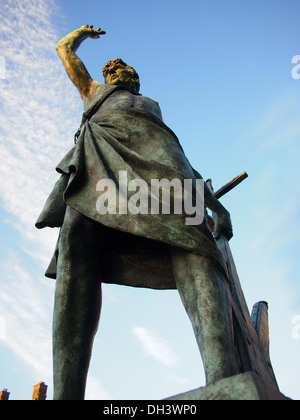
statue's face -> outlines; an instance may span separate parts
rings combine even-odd
[[[105,78],[105,82],[108,84],[118,85],[122,84],[123,85],[130,85],[132,82],[132,74],[125,65],[124,65],[120,63],[116,63],[118,64],[113,64],[108,70],[107,74]]]

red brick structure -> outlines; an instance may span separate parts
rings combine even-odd
[[[4,388],[0,393],[0,400],[9,400],[9,395],[11,394],[7,391],[8,390]]]
[[[39,382],[38,384],[34,386],[33,391],[32,400],[46,400],[47,394],[47,390],[48,386],[43,382]]]

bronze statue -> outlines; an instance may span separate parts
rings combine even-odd
[[[96,205],[99,196],[98,181],[104,179],[111,179],[120,191],[118,173],[123,170],[129,180],[138,179],[149,184],[152,179],[191,179],[195,182],[202,177],[190,165],[175,134],[164,124],[158,103],[139,94],[139,77],[135,70],[119,59],[108,61],[103,70],[105,84],[93,80],[75,51],[86,38],[96,39],[106,33],[100,29],[94,30],[92,25],[84,25],[63,38],[57,45],[57,51],[69,77],[80,92],[85,111],[80,129],[76,136],[76,144],[58,165],[56,169],[61,175],[46,203],[44,209],[37,222],[36,227],[61,227],[56,250],[46,275],[56,279],[56,286],[53,331],[54,399],[84,399],[86,379],[94,336],[98,326],[101,304],[101,282],[160,289],[177,289],[193,326],[205,369],[207,384],[212,383],[222,378],[235,375],[238,371],[234,354],[234,333],[227,273],[223,258],[212,235],[207,216],[199,225],[186,225],[184,214],[149,214],[145,213],[131,214],[119,210],[124,203],[117,203],[117,212],[100,214]],[[229,213],[205,184],[205,206],[219,215],[214,231],[215,238],[224,233],[229,240],[232,235],[232,227]]]

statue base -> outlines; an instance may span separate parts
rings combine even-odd
[[[265,383],[258,375],[253,372],[247,372],[230,377],[222,379],[205,387],[202,387],[191,391],[167,398],[164,400],[242,400],[291,400],[285,396],[276,388]]]

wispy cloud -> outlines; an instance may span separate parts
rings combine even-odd
[[[30,242],[31,254],[34,254],[33,249],[37,248],[41,254],[49,249],[48,242],[52,248],[53,238],[46,241],[43,234],[39,236],[35,230],[34,223],[53,184],[57,177],[53,168],[72,144],[72,137],[78,123],[81,105],[78,97],[67,78],[56,54],[55,47],[58,37],[50,19],[56,7],[54,1],[34,0],[30,2],[23,0],[18,1],[9,0],[1,7],[0,54],[6,58],[6,80],[1,80],[0,97],[1,104],[0,123],[0,153],[1,157],[0,174],[0,198],[2,206],[10,215],[10,222],[21,234],[23,239]]]
[[[113,397],[106,391],[104,389],[102,385],[100,380],[91,376],[89,376],[87,382],[85,397],[86,400],[113,400]]]
[[[300,129],[299,117],[300,107],[299,92],[295,88],[282,91],[269,103],[265,107],[260,117],[254,125],[248,129],[245,135],[243,144],[249,152],[249,169],[252,186],[250,193],[254,198],[250,237],[248,243],[248,248],[267,247],[273,251],[282,249],[287,244],[296,243],[299,233],[299,208],[300,198],[297,180],[300,175],[299,143]]]
[[[232,244],[238,270],[244,292],[250,308],[258,300],[269,301],[270,347],[273,365],[279,385],[286,394],[292,396],[294,392],[293,384],[297,382],[297,370],[295,365],[292,369],[295,376],[289,383],[285,379],[286,372],[294,359],[292,355],[295,345],[290,342],[290,321],[293,315],[299,312],[298,251],[298,239],[300,231],[299,215],[300,199],[299,189],[300,163],[299,145],[300,127],[299,117],[300,107],[299,86],[296,81],[292,88],[281,89],[270,101],[259,104],[261,113],[253,127],[246,127],[242,147],[249,177],[249,188],[247,197],[237,205],[238,213],[242,215],[241,229],[233,239]],[[287,353],[291,356],[289,361],[283,360],[282,355]]]
[[[167,380],[173,384],[177,384],[181,386],[186,386],[188,383],[188,379],[186,378],[179,377],[179,376],[173,373],[171,373],[167,375]]]
[[[165,340],[154,333],[142,327],[134,326],[132,329],[132,333],[138,340],[142,346],[146,354],[153,357],[155,359],[170,368],[174,366],[178,361],[179,357],[172,349],[166,340]]]
[[[29,366],[38,372],[42,380],[51,382],[51,325],[54,282],[44,280],[42,275],[31,275],[37,268],[44,271],[55,246],[57,232],[49,229],[38,231],[33,225],[57,177],[54,169],[55,165],[72,145],[73,134],[80,120],[81,102],[77,93],[67,78],[55,51],[55,45],[59,37],[50,17],[58,10],[54,0],[17,0],[7,0],[1,5],[0,54],[5,60],[5,79],[0,79],[0,203],[7,216],[2,222],[8,225],[11,230],[19,233],[19,242],[1,258],[0,263],[0,315],[2,322],[1,342]],[[26,268],[23,264],[25,256],[29,257],[26,261]]]
[[[5,261],[0,261],[0,269],[2,277],[0,291],[1,315],[5,326],[5,330],[0,338],[1,342],[9,348],[16,355],[35,371],[36,374],[42,375],[43,380],[50,381],[51,375],[51,325],[50,306],[52,301],[42,288],[38,280],[31,277],[22,266],[18,257],[14,252],[9,252]],[[53,295],[51,288],[47,288],[49,294]]]

